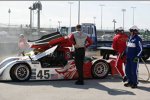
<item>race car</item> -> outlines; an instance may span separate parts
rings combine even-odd
[[[0,80],[5,80],[20,81],[39,80],[49,80],[68,79],[77,79],[78,77],[77,71],[74,60],[73,53],[69,47],[72,47],[72,45],[69,41],[68,37],[62,35],[57,32],[56,33],[52,33],[48,35],[46,35],[37,40],[31,41],[32,40],[28,41],[32,43],[31,48],[35,48],[34,49],[33,51],[37,50],[39,51],[31,55],[28,55],[16,57],[10,57],[3,60],[0,64]],[[107,62],[109,61],[102,60],[104,59],[89,57],[85,57],[83,68],[84,74],[84,78],[106,78],[112,68],[111,67],[110,63]]]

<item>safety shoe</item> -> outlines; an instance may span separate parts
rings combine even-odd
[[[127,77],[125,75],[123,78],[123,82],[126,82],[127,81]]]
[[[138,88],[137,84],[135,84],[131,85],[132,90],[133,89],[136,88]]]
[[[77,85],[84,85],[84,81],[80,81],[78,80],[74,83]]]
[[[125,83],[124,86],[127,87],[131,87],[131,84],[129,83]]]

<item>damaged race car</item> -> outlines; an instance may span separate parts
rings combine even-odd
[[[39,80],[49,80],[68,79],[77,79],[78,77],[77,70],[75,65],[73,53],[75,52],[70,49],[73,46],[68,37],[63,35],[58,32],[53,33],[42,36],[40,39],[37,40],[29,41],[32,45],[31,44],[31,48],[33,48],[33,54],[25,54],[25,56],[14,57],[10,57],[3,60],[0,64],[0,80],[5,80],[20,81]],[[109,74],[111,67],[109,63],[104,60],[96,58],[90,57],[86,57],[85,56],[83,69],[84,73],[84,78],[105,78]]]

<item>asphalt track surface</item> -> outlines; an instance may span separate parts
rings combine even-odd
[[[20,82],[0,82],[0,100],[130,100],[150,100],[150,79],[148,82],[140,81],[137,89],[132,89],[129,87],[124,87],[123,84],[124,84],[121,79],[118,75],[113,76],[109,75],[107,78],[103,79],[91,79],[85,80],[85,85],[75,85],[75,80],[67,80],[47,81],[40,81]],[[147,73],[144,64],[140,64],[139,72],[140,74],[139,75],[144,79],[146,79],[148,74]],[[150,69],[150,60],[147,62],[146,62],[149,69]]]
[[[85,80],[85,85],[76,85],[74,84],[75,80],[71,80],[69,81],[65,80],[57,81],[42,81],[22,82],[19,83],[15,82],[0,82],[0,100],[129,100],[127,99],[134,100],[150,100],[150,82],[141,82],[139,83],[139,87],[136,89],[132,89],[129,87],[125,87],[124,88],[123,83],[121,80],[118,76],[112,77],[110,76],[104,79],[93,79]]]

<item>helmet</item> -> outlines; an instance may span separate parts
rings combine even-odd
[[[118,27],[115,31],[115,33],[121,32],[122,34],[124,31],[125,30],[121,27]]]
[[[19,35],[21,36],[19,37],[24,38],[24,35],[22,34]]]
[[[133,26],[129,29],[138,30],[140,29],[135,25]]]
[[[139,30],[139,28],[135,25],[133,26],[129,29],[131,33],[132,32],[138,32]]]

